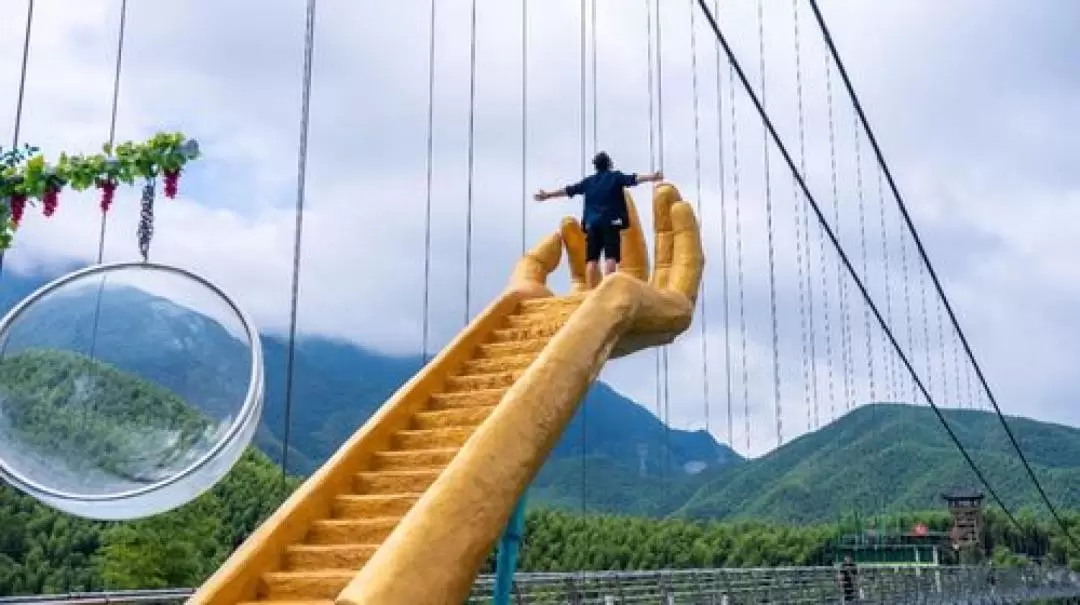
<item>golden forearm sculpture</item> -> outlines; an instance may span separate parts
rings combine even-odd
[[[516,503],[547,458],[606,359],[671,341],[690,326],[704,264],[700,233],[692,210],[671,184],[660,184],[654,189],[655,264],[649,277],[645,239],[631,199],[631,225],[623,234],[623,262],[620,272],[603,280],[592,292],[585,292],[584,234],[575,220],[565,219],[559,232],[546,238],[519,262],[511,277],[509,293],[523,299],[553,296],[545,281],[557,266],[566,247],[574,289],[583,300],[468,441],[354,579],[342,591],[335,602],[345,605],[458,605],[466,599],[475,576],[499,536]]]

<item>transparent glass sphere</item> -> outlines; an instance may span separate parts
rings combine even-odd
[[[0,478],[49,506],[82,517],[111,520],[139,518],[174,509],[208,490],[230,470],[251,440],[260,419],[263,395],[263,360],[257,329],[222,291],[203,278],[180,269],[147,263],[119,263],[82,269],[46,285],[14,308],[0,323]]]

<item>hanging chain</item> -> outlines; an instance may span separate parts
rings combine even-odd
[[[808,430],[816,429],[818,414],[818,399],[814,336],[812,290],[810,280],[811,273],[809,247],[809,211],[802,212],[801,196],[798,186],[797,179],[792,178],[798,286],[803,379],[805,386],[805,404],[807,412],[807,424]],[[805,123],[798,11],[798,0],[792,0],[796,73],[797,108],[800,163],[800,171],[805,180],[807,177],[805,138]]]
[[[841,268],[841,260],[837,258],[835,264],[835,268],[837,279],[838,319],[840,331],[841,365],[843,374],[844,394],[844,404],[849,409],[852,398],[848,360],[849,356],[847,333],[846,286]],[[825,64],[830,152],[834,218],[834,228],[839,238],[840,230],[840,221],[836,143],[836,134],[832,85],[832,70],[830,57],[826,53]]]
[[[883,270],[886,304],[886,317],[888,324],[892,326],[892,308],[890,276],[890,268],[888,238],[885,216],[885,205],[882,172],[879,166],[877,173],[877,187],[879,203],[879,215],[882,246]],[[882,355],[886,376],[886,388],[890,399],[899,398],[898,371],[895,364],[895,356],[889,354],[887,343],[885,339],[881,339]]]
[[[854,143],[856,166],[856,176],[859,224],[860,234],[861,270],[864,280],[869,280],[865,207],[862,171],[862,160],[860,140],[860,129],[857,115],[853,110]],[[863,313],[869,389],[869,398],[870,402],[876,401],[876,390],[874,366],[874,352],[869,305],[863,304]]]
[[[156,187],[155,178],[148,178],[142,189],[140,214],[140,218],[137,229],[138,247],[144,262],[149,262],[149,250],[154,231],[154,204]]]
[[[738,302],[741,343],[741,359],[740,363],[742,383],[745,430],[745,436],[748,454],[751,448],[751,430],[749,400],[749,380],[747,350],[747,329],[745,313],[745,278],[743,262],[742,232],[738,142],[738,128],[735,86],[729,86],[729,102],[731,117],[732,161],[733,195],[735,214],[735,230]],[[733,82],[735,78],[733,65],[729,61],[729,82]]]
[[[781,370],[780,365],[776,281],[773,207],[771,195],[771,183],[768,130],[763,127],[764,172],[767,233],[771,321],[773,356],[773,378],[777,441],[778,445],[783,443],[781,395]],[[757,2],[759,49],[759,61],[761,73],[761,102],[763,107],[767,107],[766,94],[766,72],[763,0]]]
[[[717,66],[716,77],[718,156],[720,198],[722,287],[723,295],[723,313],[725,360],[726,400],[728,447],[734,447],[733,425],[731,359],[729,283],[728,274],[728,232],[726,203],[727,199],[724,154],[724,124],[721,67],[722,63],[719,40],[715,44]],[[719,0],[714,0],[715,11],[719,14]]]
[[[690,6],[690,39],[693,105],[696,193],[698,221],[700,226],[704,226],[704,218],[702,202],[701,173],[701,154],[697,54],[696,17],[695,0],[689,0]],[[707,307],[707,282],[703,272],[700,286],[698,311],[700,322],[703,387],[703,403],[706,433],[710,431],[710,410],[708,354]]]

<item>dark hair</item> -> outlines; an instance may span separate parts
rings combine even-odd
[[[609,155],[606,152],[602,151],[595,155],[592,161],[595,169],[599,172],[611,170],[612,166],[612,161]]]

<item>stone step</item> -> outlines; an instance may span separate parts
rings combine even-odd
[[[420,412],[414,414],[413,419],[414,428],[423,429],[428,429],[448,427],[475,427],[482,423],[497,406],[491,406],[478,406]]]
[[[501,328],[493,330],[491,335],[490,342],[495,343],[518,342],[518,341],[538,339],[550,339],[562,327],[562,323],[543,323],[531,326],[515,328]]]
[[[264,573],[260,579],[259,593],[261,598],[276,601],[321,600],[329,599],[333,601],[357,574],[354,570],[321,570],[319,571],[279,571]]]
[[[474,391],[501,388],[509,388],[525,372],[521,370],[483,374],[478,374],[447,377],[445,383],[445,391],[449,393],[468,391]]]
[[[427,489],[439,476],[441,469],[426,469],[422,470],[377,471],[357,473],[354,477],[354,488],[358,494],[394,494],[421,493]]]
[[[441,448],[429,450],[401,450],[376,452],[373,457],[375,470],[419,470],[445,467],[457,453],[458,448]],[[418,426],[415,428],[439,428],[436,426]],[[467,411],[473,408],[460,408]],[[426,414],[435,412],[422,412]]]
[[[581,305],[583,301],[587,298],[588,293],[556,297],[534,298],[523,300],[519,303],[519,313],[528,313],[549,312],[556,309],[566,309],[575,308]]]
[[[395,448],[402,450],[424,450],[450,448],[459,448],[464,445],[473,432],[473,428],[444,428],[440,429],[414,429],[398,431],[393,438]]]
[[[429,405],[430,410],[439,410],[497,405],[507,389],[500,388],[498,389],[487,389],[468,392],[440,393],[432,395]]]
[[[464,363],[462,367],[461,375],[487,374],[508,371],[519,371],[527,369],[537,357],[537,353],[528,353],[524,354],[508,355],[495,358],[481,358],[470,360]]]
[[[538,355],[549,342],[549,338],[534,338],[532,339],[508,342],[492,342],[478,345],[474,355],[474,359],[496,359],[509,356],[528,354]]]
[[[334,518],[367,518],[404,516],[418,500],[421,494],[417,493],[373,495],[365,495],[345,494],[336,496],[332,504],[331,512]]]
[[[373,555],[379,546],[378,544],[340,544],[326,545],[298,544],[288,546],[285,555],[285,565],[287,571],[346,570],[358,571]]]
[[[306,536],[305,543],[312,545],[349,545],[380,544],[398,524],[400,517],[379,517],[362,519],[320,519],[312,523]]]

